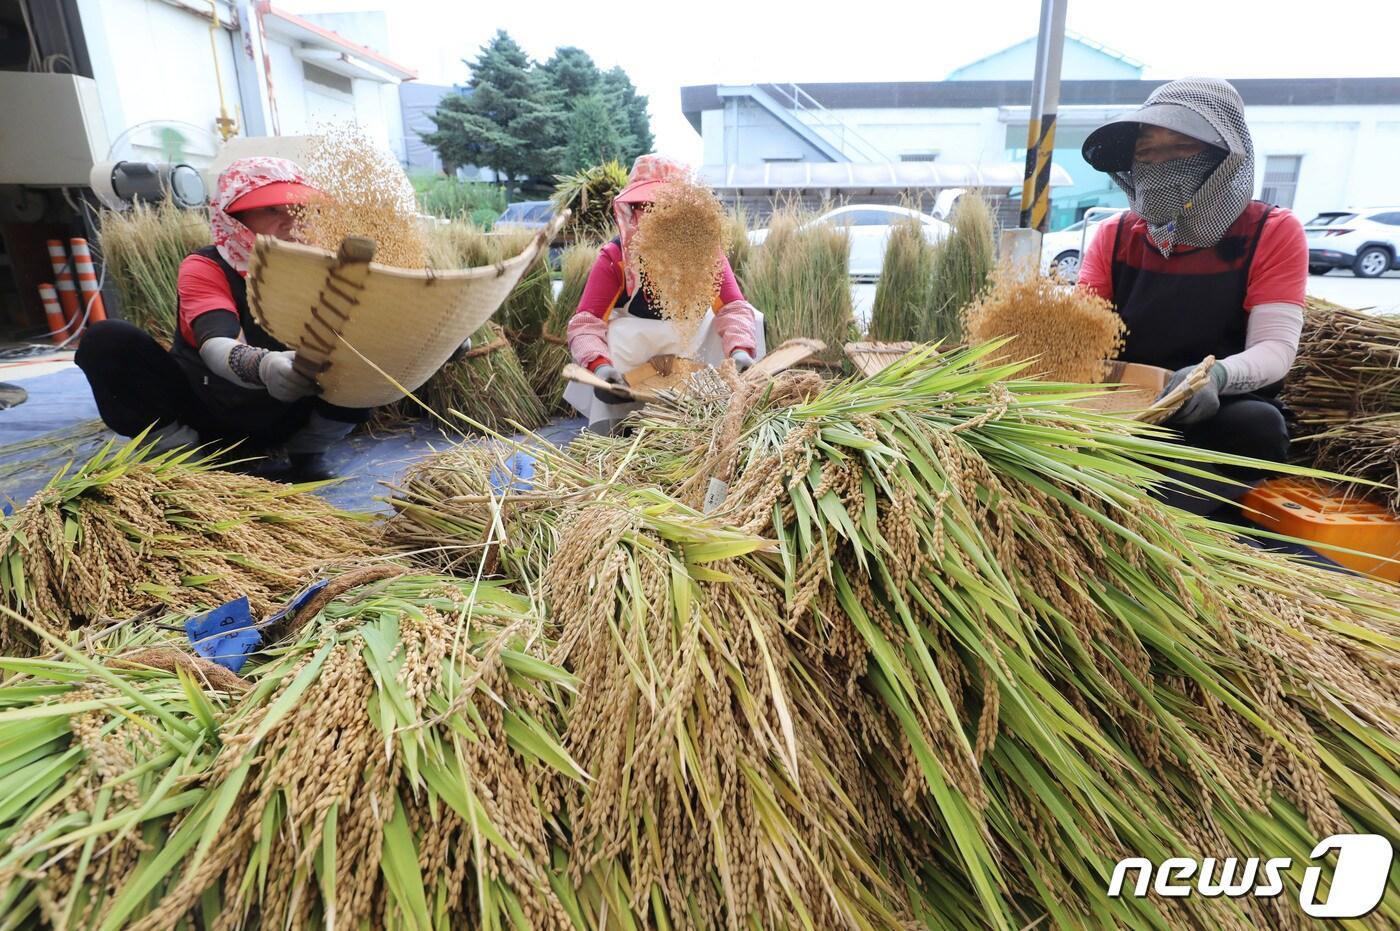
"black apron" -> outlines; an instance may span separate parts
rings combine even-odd
[[[653,304],[647,294],[645,287],[639,287],[635,293],[628,295],[624,285],[619,291],[614,304],[614,308],[626,307],[628,315],[645,319],[660,320],[664,317]],[[620,237],[615,237],[612,241],[618,248],[620,255],[622,250]],[[625,271],[619,265],[619,272],[625,282]]]
[[[306,423],[316,399],[308,398],[289,403],[275,399],[266,390],[245,388],[213,373],[202,360],[196,347],[190,344],[177,325],[170,352],[182,370],[202,411],[201,423],[193,424],[205,440],[248,440],[254,445],[272,445],[282,442]],[[191,253],[214,261],[225,274],[245,341],[248,345],[273,351],[285,351],[287,347],[277,341],[253,320],[246,298],[246,281],[219,253],[213,245]],[[179,313],[177,296],[177,321]]]
[[[1214,248],[1188,250],[1165,257],[1147,241],[1143,220],[1129,210],[1115,229],[1111,275],[1115,308],[1128,327],[1120,360],[1176,370],[1195,365],[1210,354],[1219,359],[1244,351],[1248,317],[1245,306],[1251,264],[1271,207],[1259,201],[1251,202]],[[1274,401],[1282,387],[1282,380],[1250,394],[1229,396],[1233,399],[1252,397]],[[1124,227],[1137,230],[1125,236]]]

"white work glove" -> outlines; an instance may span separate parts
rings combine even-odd
[[[739,373],[743,373],[754,364],[754,360],[751,354],[747,351],[740,349],[730,353],[730,359],[734,361],[736,368]]]
[[[609,383],[625,387],[626,382],[622,373],[615,367],[609,364],[605,364],[598,367],[594,372],[596,376]],[[627,403],[632,400],[628,396],[608,391],[599,387],[595,387],[594,392],[597,399],[606,404],[618,404]]]
[[[296,370],[293,366],[295,351],[275,351],[267,354],[258,365],[259,376],[268,393],[275,399],[285,402],[292,402],[317,394],[317,387],[314,381],[308,378]]]

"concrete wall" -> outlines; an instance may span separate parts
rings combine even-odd
[[[219,113],[219,93],[207,15],[165,0],[79,0],[79,9],[105,119],[117,148],[112,157],[164,161],[162,126],[140,126],[143,122],[170,123],[185,136],[182,158],[199,167],[214,157],[219,141],[215,120]],[[269,33],[267,46],[278,133],[297,136],[334,123],[357,122],[371,138],[404,160],[404,131],[397,85],[355,78],[348,94],[306,80],[303,65],[285,39]],[[215,42],[225,104],[243,132],[245,124],[236,66],[259,68],[240,53],[238,32],[222,27],[216,31]],[[220,2],[221,18],[231,21],[228,3]],[[274,132],[270,119],[266,131]]]
[[[1267,155],[1296,155],[1302,157],[1293,210],[1305,221],[1318,212],[1352,206],[1400,204],[1400,181],[1394,169],[1400,162],[1400,105],[1371,107],[1256,107],[1246,111],[1256,151],[1256,187],[1262,180]]]
[[[79,10],[105,120],[115,149],[113,157],[146,160],[164,160],[160,128],[141,124],[153,122],[170,123],[185,136],[182,155],[187,162],[201,166],[214,156],[218,140],[215,121],[219,113],[219,87],[214,64],[216,51],[226,109],[243,125],[234,57],[237,33],[220,27],[211,50],[208,18],[159,0],[79,0]],[[222,15],[227,16],[228,6],[220,3]]]

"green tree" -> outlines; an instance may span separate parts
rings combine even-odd
[[[588,53],[576,47],[559,47],[549,60],[539,67],[547,77],[551,85],[572,100],[577,100],[598,90],[603,77],[602,73]]]
[[[617,124],[618,112],[609,100],[597,93],[590,93],[576,100],[567,122],[568,136],[563,163],[564,173],[572,173],[624,157],[625,139]]]
[[[637,156],[653,151],[654,138],[651,132],[647,109],[648,97],[639,94],[622,67],[614,67],[602,75],[602,87],[611,98],[623,117],[619,122],[624,135],[623,162],[628,163]]]
[[[473,62],[468,62],[472,72],[467,94],[446,96],[432,117],[436,130],[422,135],[423,140],[435,149],[446,164],[456,167],[470,163],[494,170],[502,178],[513,181],[547,176],[554,171],[563,152],[554,135],[567,114],[543,92],[544,85],[522,48],[505,31],[498,31]]]
[[[550,189],[555,174],[587,168],[613,158],[627,162],[652,148],[646,97],[640,96],[621,67],[602,72],[586,51],[573,46],[559,47],[544,64],[533,63],[518,44],[505,32],[500,30],[469,65],[472,77],[464,93],[445,96],[432,117],[436,130],[421,135],[450,169],[469,164],[488,168],[520,190]]]

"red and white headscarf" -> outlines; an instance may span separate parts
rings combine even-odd
[[[660,154],[647,154],[636,158],[629,177],[629,183],[613,200],[614,217],[619,231],[624,260],[627,294],[636,293],[639,281],[639,266],[630,244],[645,206],[652,202],[662,186],[670,182],[688,180],[691,175],[690,167]]]
[[[255,239],[255,234],[237,218],[227,212],[227,208],[241,197],[266,185],[278,182],[307,183],[301,169],[291,160],[272,157],[248,157],[231,162],[219,175],[216,196],[209,209],[213,242],[222,257],[237,271],[245,274]]]

